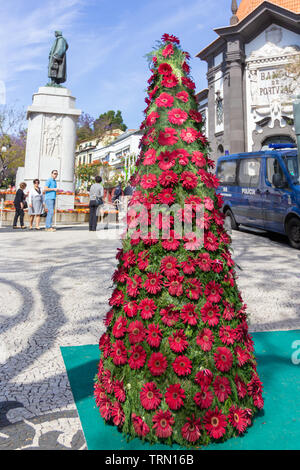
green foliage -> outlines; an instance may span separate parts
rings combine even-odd
[[[99,170],[100,164],[92,164],[94,165],[88,164],[80,164],[82,165],[78,165],[75,171],[76,177],[79,179],[84,182],[91,183],[94,179],[99,173]]]

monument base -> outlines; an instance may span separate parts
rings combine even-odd
[[[74,192],[75,186],[74,170],[75,166],[76,123],[81,111],[75,108],[75,99],[67,88],[51,86],[39,87],[38,93],[33,95],[33,103],[27,110],[28,128],[24,171],[20,168],[17,175],[17,183],[24,181],[27,185],[27,189],[31,189],[34,179],[39,178],[41,188],[45,187],[45,182],[50,178],[52,170],[58,170],[57,187],[66,192]]]

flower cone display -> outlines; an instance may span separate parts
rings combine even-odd
[[[157,49],[153,52],[151,76],[149,80],[146,115],[141,127],[144,131],[136,173],[132,180],[136,187],[128,214],[128,228],[132,236],[124,238],[122,248],[117,253],[118,267],[113,276],[115,287],[109,302],[110,308],[105,318],[106,331],[100,339],[101,358],[95,383],[95,399],[101,415],[104,420],[116,426],[129,438],[139,437],[152,443],[161,442],[195,448],[242,434],[252,422],[255,412],[263,407],[262,385],[257,373],[252,339],[248,332],[246,309],[236,283],[234,265],[230,252],[230,237],[223,228],[222,201],[215,191],[219,182],[210,170],[215,164],[208,157],[208,143],[202,132],[202,119],[197,107],[194,82],[189,76],[188,54],[182,50],[176,37],[165,34]],[[192,230],[179,236],[176,230],[182,217],[204,231],[203,244]],[[150,209],[159,204],[166,207],[176,205],[177,209],[169,218],[169,232],[161,214],[154,219]],[[141,235],[140,220],[151,222],[151,232],[147,238]],[[203,205],[203,218],[196,218],[196,207]]]

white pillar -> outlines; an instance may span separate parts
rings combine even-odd
[[[59,189],[74,192],[75,186],[74,174],[75,166],[76,122],[82,111],[75,108],[75,98],[71,96],[71,92],[66,87],[39,87],[38,93],[34,94],[32,106],[28,107],[27,115],[28,123],[28,128],[25,159],[24,176],[24,180],[30,189],[33,179],[39,178],[41,183],[42,188],[45,182],[50,176],[52,170],[57,169],[59,173],[57,181]]]

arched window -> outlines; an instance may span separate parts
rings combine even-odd
[[[271,136],[266,138],[262,143],[262,145],[261,150],[265,150],[269,149],[269,144],[288,143],[295,143],[294,139],[291,137],[287,135],[279,135],[271,137],[273,136]]]

